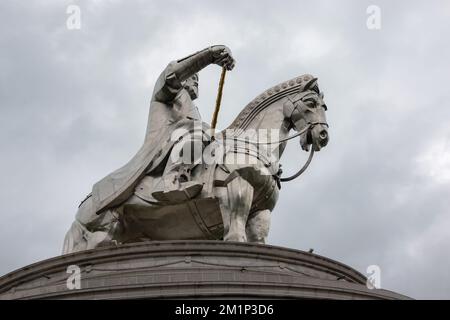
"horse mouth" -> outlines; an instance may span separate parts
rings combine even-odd
[[[314,130],[312,133],[312,146],[314,149],[314,151],[319,151],[328,144],[329,138],[327,130],[325,128],[321,128],[321,130]]]

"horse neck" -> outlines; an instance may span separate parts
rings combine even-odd
[[[253,112],[244,109],[241,113],[242,117],[236,120],[240,120],[240,125],[234,128],[228,128],[233,130],[233,136],[254,141],[263,142],[273,142],[270,144],[261,144],[271,151],[273,156],[278,160],[281,157],[287,142],[275,143],[289,136],[289,125],[283,113],[283,105],[285,101],[285,98],[282,99],[276,100],[269,104],[268,104]]]

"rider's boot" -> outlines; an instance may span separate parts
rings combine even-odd
[[[153,198],[159,201],[166,202],[180,202],[188,200],[194,198],[199,194],[203,187],[203,184],[195,181],[190,181],[189,176],[189,172],[187,171],[180,172],[177,170],[173,172],[168,172],[164,174],[164,178],[163,182],[152,194]]]

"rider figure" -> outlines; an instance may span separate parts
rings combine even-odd
[[[181,120],[201,121],[200,114],[193,102],[198,96],[198,72],[210,64],[216,64],[229,70],[233,69],[235,62],[228,47],[220,45],[216,45],[205,49],[180,60],[171,62],[158,78],[152,97],[147,128],[146,139],[154,139],[164,126],[171,126]],[[183,162],[183,158],[178,155],[179,149],[173,148],[164,170],[162,182],[151,195],[158,201],[180,201],[194,197],[202,190],[202,184],[190,180],[190,170],[192,166]]]

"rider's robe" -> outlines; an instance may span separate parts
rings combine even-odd
[[[173,70],[176,62],[171,62],[158,78],[152,96],[150,105],[146,136],[144,143],[137,153],[127,164],[111,173],[93,185],[92,198],[95,210],[98,213],[106,209],[119,205],[130,197],[133,193],[136,186],[145,174],[151,173],[166,157],[175,142],[171,140],[171,135],[174,130],[178,128],[190,128],[195,120],[201,120],[198,110],[194,104],[188,92],[184,89],[182,83],[177,79]]]

